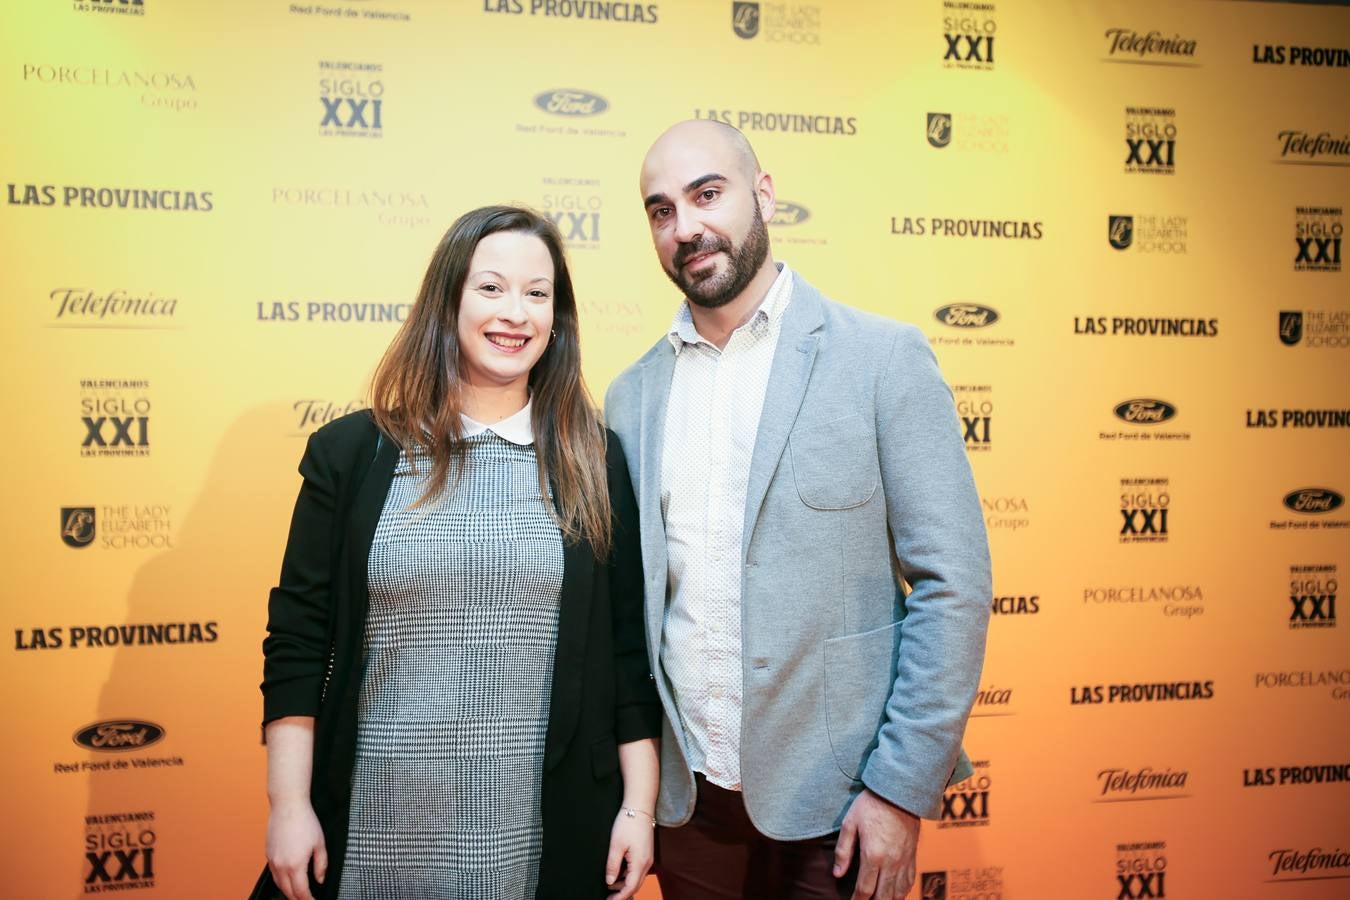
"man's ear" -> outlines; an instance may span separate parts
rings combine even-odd
[[[776,196],[772,176],[766,172],[759,172],[755,181],[755,193],[759,206],[762,218],[766,223],[771,220],[776,210]]]

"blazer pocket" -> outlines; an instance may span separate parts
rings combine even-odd
[[[824,642],[824,684],[826,729],[837,766],[851,779],[859,780],[865,760],[876,745],[878,733],[885,719],[885,707],[894,686],[901,622],[896,622],[884,627],[856,634],[828,639]]]
[[[593,775],[596,780],[606,780],[619,772],[619,762],[616,739],[613,735],[608,735],[591,744],[591,762]]]
[[[864,505],[875,493],[879,480],[879,467],[874,430],[857,415],[850,416],[792,431],[789,437],[789,447],[795,484],[799,497],[806,506],[819,510],[842,510]]]

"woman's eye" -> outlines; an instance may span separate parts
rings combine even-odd
[[[497,292],[500,290],[498,286],[494,284],[485,284],[480,287],[480,290],[487,292]]]
[[[703,190],[702,195],[703,199],[708,200],[714,199],[718,194],[717,190],[713,189],[708,189],[704,191]]]

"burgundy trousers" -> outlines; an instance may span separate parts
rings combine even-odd
[[[851,897],[857,873],[856,861],[843,878],[835,879],[832,874],[837,833],[801,841],[777,841],[761,835],[748,818],[740,791],[728,791],[708,782],[701,773],[696,773],[697,801],[692,819],[684,827],[658,829],[655,867],[663,900],[839,900]]]

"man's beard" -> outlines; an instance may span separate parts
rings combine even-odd
[[[752,206],[752,222],[746,237],[739,247],[733,247],[728,238],[709,234],[697,243],[681,244],[672,259],[673,271],[667,271],[667,275],[683,292],[690,302],[708,310],[723,306],[740,295],[762,267],[768,255],[769,237],[756,199]],[[727,269],[719,274],[694,275],[688,276],[682,275],[684,263],[690,258],[705,253],[719,251],[725,253],[728,259]]]

